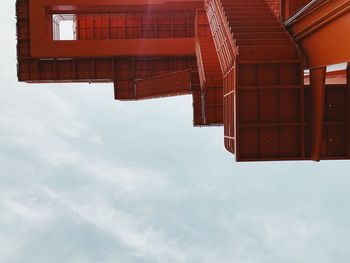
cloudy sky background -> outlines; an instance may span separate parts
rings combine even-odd
[[[350,161],[337,161],[317,163],[307,162],[236,164],[232,156],[223,149],[223,128],[192,128],[192,97],[185,97],[133,103],[114,102],[112,84],[31,85],[18,83],[16,77],[15,0],[3,0],[1,12],[0,85],[0,263],[114,263],[118,262],[143,263],[188,263],[232,263],[346,263],[350,257]]]

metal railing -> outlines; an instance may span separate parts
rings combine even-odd
[[[287,27],[291,25],[292,23],[303,15],[310,11],[312,9],[326,2],[328,2],[331,0],[312,0],[306,5],[298,11],[288,19],[284,22],[285,27]]]

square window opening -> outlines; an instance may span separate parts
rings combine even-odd
[[[58,41],[64,41],[75,40],[77,39],[76,34],[76,15],[74,14],[55,14],[52,16],[53,28],[53,40]]]

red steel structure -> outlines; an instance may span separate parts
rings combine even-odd
[[[139,100],[191,94],[193,99],[194,126],[224,126],[224,143],[227,150],[235,155],[237,161],[256,161],[350,159],[350,69],[326,72],[327,65],[350,62],[350,0],[133,0],[17,0],[18,80],[31,83],[72,82],[113,82],[116,100]],[[62,35],[62,23],[72,23],[71,39],[64,40]],[[306,69],[311,73],[304,74]]]

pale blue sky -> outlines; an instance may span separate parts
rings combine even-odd
[[[0,263],[137,263],[313,263],[348,263],[350,256],[350,182],[350,161],[269,163],[234,163],[234,157],[223,149],[223,128],[192,128],[192,101],[189,96],[152,101],[122,103],[113,100],[112,84],[30,85],[17,82],[16,78],[14,1],[6,0],[2,2],[1,16],[0,115]]]

